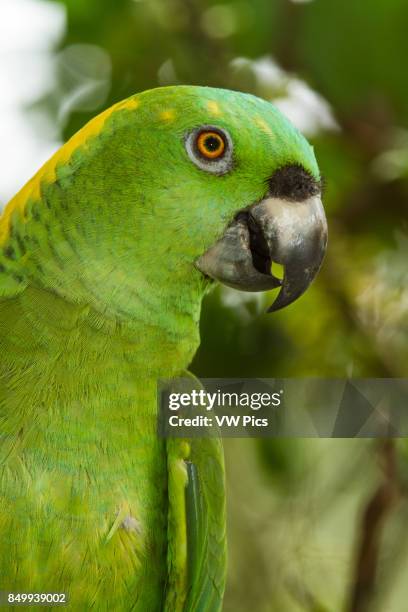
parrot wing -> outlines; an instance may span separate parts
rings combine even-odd
[[[188,439],[171,438],[167,440],[169,487],[168,556],[168,579],[165,612],[219,612],[222,606],[226,569],[226,531],[224,465],[222,442],[216,437]],[[201,388],[200,383],[195,379],[195,388]]]
[[[192,447],[191,460],[187,465],[188,481],[186,488],[187,552],[188,561],[187,570],[188,583],[187,587],[188,591],[185,610],[189,612],[215,612],[221,609],[224,589],[226,566],[226,548],[224,486],[224,470],[222,449],[220,440],[208,439],[197,439]]]

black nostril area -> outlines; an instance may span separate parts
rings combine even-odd
[[[321,181],[318,181],[305,170],[301,165],[293,164],[281,168],[276,171],[269,180],[269,196],[295,201],[302,201],[321,193]]]

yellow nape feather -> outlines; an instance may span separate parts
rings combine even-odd
[[[133,97],[115,104],[92,119],[66,142],[40,169],[10,201],[5,208],[3,213],[0,217],[0,244],[4,243],[8,236],[9,224],[9,220],[12,214],[16,210],[23,211],[25,206],[29,199],[40,199],[41,195],[40,187],[43,182],[51,183],[56,180],[56,169],[58,165],[68,162],[76,149],[81,146],[91,137],[98,135],[101,131],[106,120],[117,110],[126,109],[132,110],[138,108],[140,102],[138,98]]]

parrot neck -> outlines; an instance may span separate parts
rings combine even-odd
[[[11,255],[3,264],[3,279],[6,275],[13,283],[12,289],[23,306],[24,316],[18,325],[26,324],[26,333],[35,328],[40,337],[47,339],[47,348],[54,345],[63,357],[69,348],[72,354],[83,349],[82,340],[78,335],[80,329],[88,338],[88,347],[98,346],[102,337],[104,345],[112,344],[111,349],[118,360],[121,353],[136,377],[166,377],[174,375],[188,367],[199,344],[199,323],[202,299],[208,288],[208,282],[193,268],[177,260],[170,272],[148,262],[121,258],[121,266],[109,264],[109,255],[87,241],[71,238],[71,233],[62,231],[56,223],[26,223],[24,233],[16,226],[5,243],[3,251]]]
[[[98,375],[102,381],[108,372],[126,370],[131,378],[143,380],[171,377],[177,375],[189,365],[199,344],[199,328],[200,302],[190,303],[188,308],[171,310],[168,305],[150,303],[148,308],[140,308],[133,317],[120,317],[101,312],[88,305],[72,303],[45,289],[30,286],[14,300],[0,301],[0,318],[7,318],[6,308],[11,309],[16,325],[9,328],[0,338],[0,350],[4,348],[8,354],[20,355],[25,347],[29,346],[33,371],[38,369],[37,375],[41,376],[41,364],[46,356],[47,368],[54,362],[58,365],[57,369],[63,377],[86,375],[86,371],[98,371]],[[27,369],[27,363],[23,359],[21,370]],[[18,363],[12,365],[18,369]]]

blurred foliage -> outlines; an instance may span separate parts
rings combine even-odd
[[[340,0],[291,1],[287,0],[89,0],[61,0],[67,11],[67,31],[56,58],[55,87],[37,105],[58,123],[66,139],[97,111],[135,92],[160,85],[186,83],[228,87],[251,92],[279,102],[283,111],[288,108],[314,144],[326,186],[325,199],[330,231],[329,251],[322,272],[307,294],[286,310],[272,316],[264,314],[271,296],[252,296],[220,288],[203,304],[202,343],[191,369],[199,376],[407,376],[408,350],[408,235],[407,231],[408,161],[408,102],[404,62],[408,54],[408,6],[405,0],[362,0],[353,3]],[[230,553],[230,578],[224,610],[245,611],[344,610],[353,580],[353,561],[361,511],[381,478],[372,441],[310,440],[273,441],[227,440]],[[403,574],[407,569],[406,504],[401,502],[387,527],[382,548],[377,596],[369,609],[396,612],[405,611],[407,591]],[[406,472],[406,456],[401,455],[401,470]]]

